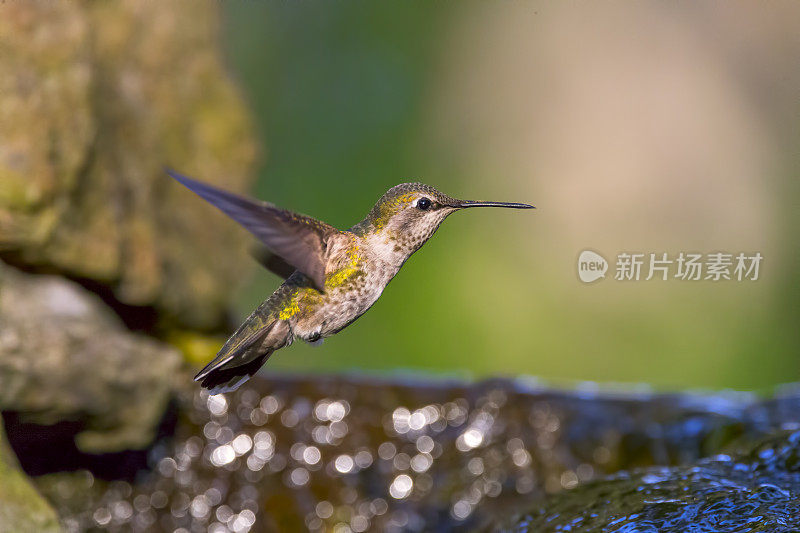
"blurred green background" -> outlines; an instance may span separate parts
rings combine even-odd
[[[454,214],[420,253],[411,258],[369,313],[318,349],[299,343],[276,354],[262,372],[295,371],[421,372],[466,375],[533,375],[556,381],[644,382],[665,390],[697,387],[757,389],[800,379],[799,200],[800,38],[785,10],[763,10],[751,4],[636,3],[580,4],[413,2],[373,3],[223,2],[223,51],[249,102],[265,148],[254,195],[346,228],[361,219],[384,190],[399,182],[420,180],[456,197],[531,202],[537,212],[483,210]],[[576,276],[576,256],[586,248],[601,252],[612,264],[618,252],[762,252],[761,278],[756,282],[614,281],[612,277],[587,286]],[[278,285],[279,279],[261,270],[240,292],[239,312],[244,317]]]

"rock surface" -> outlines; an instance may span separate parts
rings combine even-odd
[[[3,5],[0,20],[0,161],[0,252],[7,261],[94,281],[111,288],[116,299],[125,304],[157,308],[160,317],[190,327],[218,326],[232,287],[242,274],[240,261],[214,261],[221,254],[237,251],[244,233],[220,217],[209,216],[209,207],[200,201],[188,201],[189,193],[173,183],[162,171],[165,164],[234,190],[244,190],[255,153],[250,122],[241,100],[224,69],[217,47],[217,5],[202,2],[187,10],[183,3],[129,2],[11,2]]]
[[[121,458],[111,452],[145,447],[154,439],[174,391],[175,380],[187,381],[179,352],[149,336],[131,333],[130,328],[169,335],[215,328],[222,325],[232,292],[249,263],[214,259],[241,251],[246,234],[168,178],[162,169],[167,165],[233,190],[245,191],[256,153],[249,116],[223,65],[218,48],[218,6],[214,4],[151,3],[127,0],[111,2],[9,2],[0,6],[0,262],[0,408],[14,438],[9,439],[20,457],[37,455],[27,471],[45,471],[54,461],[69,469],[93,456],[110,464]],[[12,450],[0,441],[0,531],[57,531],[57,518],[15,467]]]
[[[56,505],[69,531],[110,530],[267,531],[337,530],[366,531],[472,531],[505,523],[509,517],[536,507],[550,495],[571,490],[615,472],[653,465],[690,465],[737,442],[745,442],[800,423],[800,394],[794,392],[764,402],[747,395],[657,395],[551,391],[512,381],[492,381],[474,384],[405,382],[321,377],[253,380],[233,394],[210,397],[196,390],[181,399],[176,432],[149,450],[149,469],[140,472],[135,481],[104,481],[86,472],[38,478],[37,483]],[[764,472],[760,482],[776,485],[774,504],[791,512],[788,497],[780,496],[781,486],[796,467],[787,460]],[[631,475],[638,487],[648,487],[641,474]],[[573,518],[580,517],[581,505],[575,505]],[[674,472],[691,472],[691,466]]]
[[[0,423],[0,533],[48,533],[60,531],[58,516],[48,503],[36,490],[24,474],[20,471],[12,450],[7,444],[2,425]]]
[[[112,312],[95,296],[76,284],[57,276],[24,274],[0,263],[0,410],[18,412],[26,421],[46,425],[73,420],[82,426],[75,443],[83,451],[97,453],[144,447],[150,442],[167,406],[182,359],[176,350],[149,337],[127,331]]]

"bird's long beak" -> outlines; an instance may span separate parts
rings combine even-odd
[[[465,201],[457,200],[450,206],[459,209],[477,207],[494,207],[518,209],[532,209],[536,207],[531,205],[522,203],[502,202],[472,201]]]

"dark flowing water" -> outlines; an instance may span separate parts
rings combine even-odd
[[[728,532],[762,532],[787,533],[800,531],[800,431],[772,436],[748,452],[735,456],[724,454],[703,460],[692,466],[642,469],[631,473],[622,472],[601,481],[590,483],[545,502],[538,510],[506,526],[503,530],[513,532],[630,532],[649,533],[670,532],[705,533]]]
[[[792,531],[798,516],[798,434],[780,432],[800,428],[800,395],[791,390],[766,401],[742,394],[694,395],[652,395],[646,392],[604,393],[593,391],[554,392],[525,381],[488,381],[475,384],[315,377],[254,380],[236,393],[211,397],[195,390],[179,399],[174,433],[159,440],[146,454],[146,467],[129,480],[106,480],[103,472],[82,470],[37,477],[38,486],[56,506],[68,530],[240,532],[251,531],[466,531],[502,527],[515,531],[698,531]],[[772,439],[741,453],[767,434]]]

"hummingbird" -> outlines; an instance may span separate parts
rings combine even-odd
[[[457,200],[423,183],[402,183],[391,188],[377,202],[363,220],[344,231],[311,217],[280,208],[268,202],[256,201],[167,170],[168,174],[248,230],[259,242],[256,258],[269,270],[283,278],[283,282],[271,296],[258,306],[225,343],[214,359],[193,378],[212,394],[234,391],[255,374],[276,350],[289,346],[297,338],[315,345],[345,328],[366,312],[377,300],[387,285],[409,258],[431,237],[450,214],[467,208],[490,207],[530,209],[531,205],[519,203]]]

